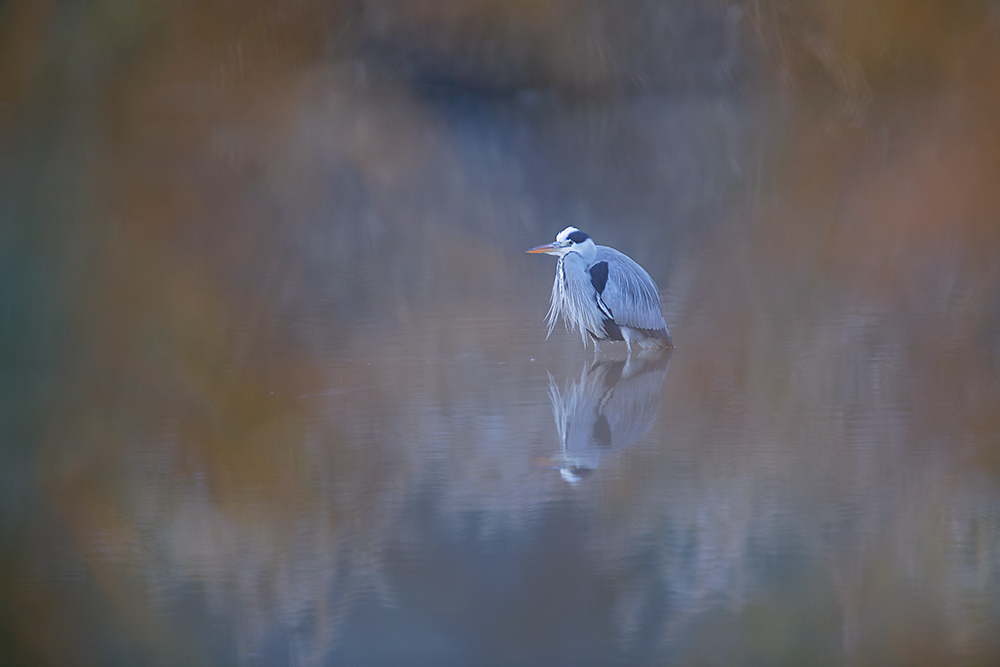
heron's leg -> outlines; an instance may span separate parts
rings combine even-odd
[[[623,331],[623,336],[626,343],[627,348],[628,352],[627,355],[630,359],[632,353],[631,342],[631,338],[629,334]]]
[[[595,348],[595,352],[594,359],[596,362],[598,358],[600,353],[599,340],[595,338],[594,340]]]

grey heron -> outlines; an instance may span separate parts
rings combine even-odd
[[[647,272],[631,258],[612,248],[595,244],[589,236],[575,227],[570,226],[559,232],[554,242],[529,249],[526,253],[543,253],[558,256],[558,260],[547,318],[549,336],[560,316],[568,329],[578,330],[586,348],[588,333],[595,341],[595,356],[599,351],[599,341],[625,341],[630,356],[633,342],[644,348],[673,348],[672,338],[662,315],[658,288]]]

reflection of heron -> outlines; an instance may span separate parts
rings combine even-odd
[[[557,255],[559,259],[547,317],[549,335],[560,315],[568,328],[579,330],[586,347],[588,333],[595,341],[595,352],[599,352],[599,340],[625,341],[630,355],[633,341],[644,347],[673,347],[672,338],[662,315],[658,290],[653,280],[643,268],[624,254],[607,246],[595,245],[588,235],[571,226],[558,233],[555,242],[533,248],[525,252]]]
[[[617,451],[632,445],[650,429],[656,418],[670,356],[669,349],[661,354],[608,362],[585,365],[578,381],[568,382],[561,391],[550,374],[549,392],[560,442],[559,456],[539,462],[557,467],[566,481],[575,484],[585,475],[596,469],[601,458],[611,451]]]

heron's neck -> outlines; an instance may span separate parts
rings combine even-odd
[[[596,246],[592,240],[588,238],[583,243],[575,245],[573,252],[567,253],[566,258],[576,254],[578,260],[582,261],[585,266],[590,266],[594,261],[596,257]]]

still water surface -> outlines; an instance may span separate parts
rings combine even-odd
[[[239,405],[208,404],[146,422],[122,413],[114,460],[75,450],[51,460],[45,512],[69,528],[34,544],[32,575],[18,581],[24,596],[40,587],[86,617],[73,622],[87,633],[127,633],[87,650],[125,662],[154,655],[217,664],[664,664],[704,660],[710,664],[879,662],[886,655],[981,664],[997,652],[1000,484],[975,458],[974,435],[946,422],[954,407],[932,420],[907,396],[937,380],[922,359],[904,360],[875,324],[821,323],[842,333],[825,378],[796,365],[717,373],[709,386],[696,386],[704,364],[722,363],[712,343],[678,337],[678,350],[666,358],[626,360],[618,349],[595,362],[568,333],[543,343],[542,325],[487,318],[447,323],[476,343],[441,344],[439,330],[386,334],[372,326],[347,351],[316,360],[309,382],[277,377],[247,361],[222,372],[238,378]]]
[[[358,17],[320,12],[332,27],[320,56],[310,51],[316,24],[306,1],[303,16],[232,9],[218,25],[195,9],[119,17],[92,35],[57,11],[53,34],[78,36],[38,61],[39,83],[0,113],[0,215],[2,449],[0,660],[39,665],[996,665],[1000,660],[1000,153],[996,90],[978,84],[1000,70],[983,24],[910,17],[938,47],[895,85],[876,54],[909,49],[906,37],[838,61],[837,39],[801,42],[824,57],[818,65],[785,42],[774,80],[739,74],[736,61],[767,72],[767,50],[700,50],[683,63],[715,82],[692,91],[677,83],[691,74],[658,50],[658,24],[602,68],[606,51],[564,54],[591,23],[513,23],[510,34],[541,35],[541,78],[510,74],[514,55],[478,61],[405,29],[416,20],[453,31],[454,12],[401,12],[369,2]],[[665,357],[628,357],[619,345],[604,345],[600,359],[559,327],[546,341],[544,319],[555,261],[523,254],[570,223],[637,259],[658,282],[677,349]],[[727,12],[722,33],[767,24],[769,3],[753,3],[760,13]],[[833,70],[834,92],[805,84],[823,65]],[[27,37],[4,58],[31,63]],[[619,89],[614,66],[643,70]],[[694,19],[674,32],[701,44]],[[24,30],[46,22],[11,11]]]

